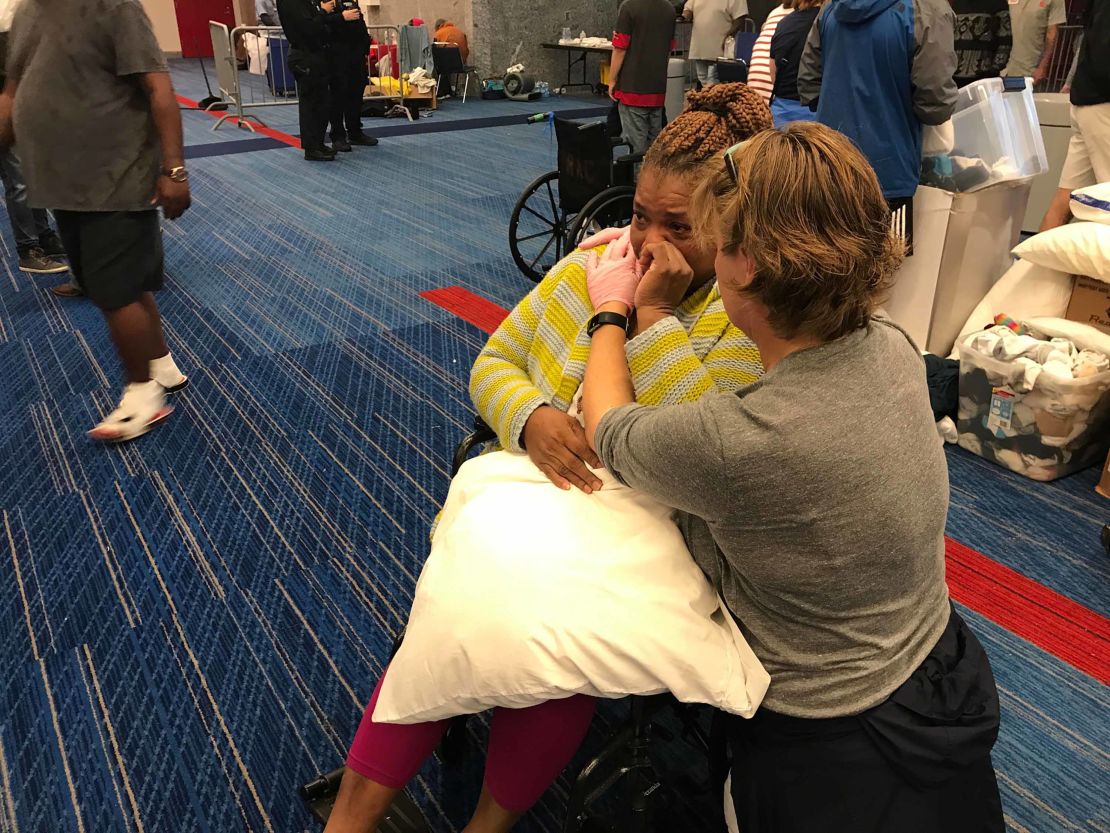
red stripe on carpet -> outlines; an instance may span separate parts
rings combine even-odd
[[[251,122],[254,133],[272,138],[297,149],[301,149],[301,143],[298,137],[267,127]],[[181,95],[176,95],[177,100],[180,105],[194,109],[198,108],[198,103]],[[218,119],[223,116],[225,112],[197,110]],[[236,116],[228,120],[237,125],[241,122]]]
[[[953,599],[1105,684],[1110,686],[1110,620],[1070,599],[964,545],[949,538],[946,542],[948,586]]]
[[[947,581],[953,599],[1020,637],[1105,684],[1110,685],[1110,620],[1074,601],[948,537],[946,541]],[[419,293],[422,297],[489,333],[493,332],[509,312],[501,307],[461,287],[453,286]]]
[[[420,296],[484,331],[492,334],[508,314],[507,310],[461,287],[451,286],[443,288],[421,292]]]

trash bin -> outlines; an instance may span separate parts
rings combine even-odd
[[[682,58],[669,58],[665,105],[665,112],[668,123],[676,118],[681,112],[684,106],[686,87],[686,60]]]
[[[994,78],[977,81],[959,90],[957,108],[952,120],[952,150],[923,159],[923,180],[913,199],[914,255],[905,259],[885,307],[892,319],[906,329],[919,346],[939,355],[947,355],[968,316],[1011,264],[1010,250],[1018,243],[1026,211],[1031,179],[1047,169],[1047,160],[1028,78]]]

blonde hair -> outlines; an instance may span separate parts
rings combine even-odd
[[[743,291],[759,301],[767,308],[769,322],[780,337],[812,336],[827,342],[864,326],[887,290],[903,256],[903,243],[892,233],[889,209],[873,169],[853,143],[841,133],[815,122],[798,122],[784,129],[763,131],[733,154],[739,185],[733,182],[720,156],[706,163],[705,176],[692,198],[691,211],[696,233],[707,244],[711,239],[729,254],[741,248],[754,265],[754,279]]]

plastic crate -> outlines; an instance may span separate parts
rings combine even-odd
[[[1001,182],[1028,179],[1047,171],[1048,163],[1031,88],[1027,78],[991,78],[974,82],[960,89],[955,112],[952,118],[954,142],[950,157],[961,157],[965,160],[981,160],[986,170],[973,185],[958,190],[973,191]]]

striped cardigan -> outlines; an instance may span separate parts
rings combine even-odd
[[[585,329],[594,312],[586,287],[586,252],[574,252],[556,265],[533,291],[524,298],[493,334],[475,362],[470,379],[470,394],[479,414],[497,434],[502,448],[520,452],[524,425],[535,409],[546,404],[567,412],[582,381],[591,343]],[[709,391],[734,391],[757,380],[763,373],[759,352],[753,341],[728,321],[716,283],[710,283],[695,292],[670,316],[629,341],[626,350],[637,401],[650,406],[696,400]]]

